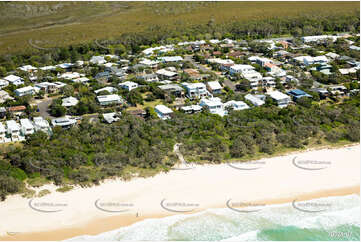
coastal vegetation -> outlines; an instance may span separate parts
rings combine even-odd
[[[327,103],[319,104],[306,101],[280,109],[268,102],[265,106],[241,111],[231,111],[228,116],[222,117],[205,112],[192,115],[178,113],[170,120],[165,121],[154,117],[150,108],[145,119],[123,113],[121,119],[111,125],[85,120],[79,125],[67,130],[54,127],[53,134],[50,138],[42,132],[37,132],[30,137],[22,147],[9,145],[3,150],[0,162],[0,198],[5,199],[6,195],[24,191],[26,183],[42,178],[46,181],[69,188],[70,184],[79,184],[83,186],[98,184],[103,179],[113,177],[121,177],[126,180],[134,176],[143,176],[152,175],[161,171],[169,171],[178,160],[173,151],[174,144],[182,142],[181,151],[188,162],[207,163],[218,163],[274,154],[285,149],[300,149],[318,144],[346,142],[358,142],[360,138],[360,117],[359,97],[358,95],[337,103]]]
[[[89,2],[85,3],[73,2],[36,2],[18,3],[2,2],[0,6],[0,54],[29,53],[41,52],[49,49],[93,43],[97,40],[107,40],[105,46],[121,44],[132,48],[134,52],[142,44],[150,45],[160,41],[164,43],[169,42],[176,38],[184,40],[227,37],[231,38],[266,38],[282,35],[314,35],[326,32],[356,32],[359,28],[359,4],[355,2],[215,2],[186,2]]]

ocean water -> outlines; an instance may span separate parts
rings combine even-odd
[[[73,238],[66,241],[75,241],[79,240],[86,241],[120,241],[124,240],[167,241],[245,241],[295,241],[299,240],[304,241],[360,241],[360,197],[357,195],[350,195],[346,196],[332,197],[310,200],[313,204],[329,204],[328,208],[318,212],[305,212],[298,209],[291,203],[267,206],[258,211],[249,213],[243,213],[232,210],[228,208],[214,209],[209,209],[198,213],[187,215],[180,214],[158,219],[147,219],[129,226],[106,232],[93,236],[86,235]],[[309,211],[315,211],[315,205],[312,208],[306,207]]]

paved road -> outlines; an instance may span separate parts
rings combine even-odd
[[[49,99],[46,99],[37,104],[37,106],[39,110],[40,116],[41,116],[45,119],[46,118],[53,118],[48,112],[48,108],[51,104],[53,100],[52,98],[47,98]]]

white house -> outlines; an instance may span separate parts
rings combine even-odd
[[[163,62],[165,63],[174,62],[178,62],[183,61],[183,58],[180,56],[167,56],[163,57],[159,57],[158,59]]]
[[[8,100],[13,100],[14,98],[9,95],[10,94],[3,90],[0,90],[0,103],[3,103],[7,101]]]
[[[145,59],[143,59],[138,63],[152,68],[158,67],[157,66],[159,63],[159,61],[152,60],[144,58]]]
[[[186,113],[196,113],[201,111],[202,109],[203,108],[199,105],[188,105],[190,106],[185,106],[181,107],[181,110]]]
[[[115,112],[111,112],[113,113],[106,113],[102,114],[103,117],[106,122],[110,124],[111,123],[118,121],[120,118],[119,119],[120,112],[119,115]]]
[[[71,79],[72,82],[76,83],[80,83],[85,84],[89,82],[91,80],[89,78],[85,77],[77,77],[79,78]]]
[[[77,123],[77,120],[73,119],[68,116],[63,116],[65,117],[56,118],[52,119],[52,124],[54,127],[57,126],[64,128],[64,129],[69,128]]]
[[[171,71],[169,71],[165,69],[161,69],[157,71],[156,70],[156,74],[162,79],[175,79],[177,77],[178,73]]]
[[[170,119],[173,112],[172,110],[164,105],[156,105],[155,107],[155,111],[159,118],[164,119],[162,120]]]
[[[58,67],[62,69],[69,69],[75,65],[71,63],[61,63],[63,64],[59,64],[55,66]]]
[[[65,80],[70,80],[80,78],[80,74],[77,72],[68,72],[64,73],[58,76],[58,78],[67,79]]]
[[[38,70],[37,69],[37,68],[30,65],[26,65],[18,68],[21,69],[19,70],[26,72],[30,72]]]
[[[52,83],[48,82],[42,82],[40,83],[36,83],[34,86],[39,89],[45,92],[46,93],[52,93],[56,92],[61,88],[68,85],[62,82],[56,82]]]
[[[38,69],[45,71],[55,70],[57,67],[55,66],[43,66],[45,67],[41,67]]]
[[[139,86],[138,83],[136,83],[131,81],[127,81],[119,84],[120,87],[129,91],[130,91],[137,88]]]
[[[259,72],[255,71],[255,69],[253,66],[249,65],[238,65],[238,64],[230,67],[230,74],[233,75],[239,74],[244,78],[250,81],[251,82],[251,86],[254,87],[258,86],[258,83],[262,76]]]
[[[288,106],[288,104],[291,102],[291,98],[287,95],[281,92],[277,91],[272,91],[267,93],[271,98],[277,102],[278,106],[282,108]]]
[[[38,89],[32,86],[27,86],[25,87],[19,88],[15,90],[14,91],[15,95],[19,97],[27,95],[32,95],[36,93]]]
[[[260,82],[261,82],[262,87],[266,88],[270,88],[270,87],[272,88],[276,86],[275,78],[273,77],[263,77]]]
[[[20,129],[21,131],[20,125],[13,120],[8,120],[10,121],[6,121],[7,133],[7,134],[11,136],[11,141],[20,141]]]
[[[30,120],[26,118],[24,119],[20,119],[21,131],[24,136],[27,135],[33,134],[34,132],[34,126]]]
[[[317,35],[319,36],[307,36],[301,37],[301,39],[304,43],[317,42],[321,41],[322,40],[331,39],[333,42],[337,40],[338,36],[339,38],[340,36],[322,35]]]
[[[246,100],[250,102],[255,106],[263,106],[261,105],[265,104],[265,102],[256,96],[251,94],[247,94],[245,97]]]
[[[106,91],[110,93],[113,93],[118,91],[118,90],[117,88],[108,86],[109,87],[106,87],[93,91],[97,94],[101,92]]]
[[[116,94],[110,94],[112,95],[107,95],[97,96],[97,99],[100,105],[104,106],[105,105],[120,104],[122,101],[120,96]]]
[[[74,97],[66,97],[68,98],[63,98],[62,101],[62,106],[67,107],[69,107],[77,105],[80,102]]]
[[[3,79],[16,86],[24,84],[24,82],[22,78],[14,75],[10,75],[3,78]]]
[[[33,118],[35,131],[40,131],[44,132],[48,134],[51,132],[51,129],[49,124],[47,120],[46,120],[41,117],[35,117]]]
[[[90,63],[93,64],[102,65],[100,64],[104,64],[108,61],[106,61],[104,56],[94,56],[90,59]]]
[[[1,89],[9,85],[9,82],[7,81],[8,80],[0,79],[0,89]]]
[[[186,88],[187,92],[187,97],[191,99],[198,98],[203,98],[208,96],[212,96],[208,91],[206,88],[206,85],[203,83],[182,83],[182,85]]]
[[[242,101],[238,101],[232,100],[227,102],[223,105],[226,107],[229,107],[233,109],[234,110],[242,110],[251,108],[244,102]]]
[[[210,81],[212,82],[208,82],[207,85],[209,91],[213,94],[220,94],[222,91],[222,87],[218,81]]]
[[[221,116],[223,116],[227,114],[227,112],[224,108],[224,104],[222,103],[220,98],[216,97],[212,97],[214,98],[202,98],[199,105],[203,108],[207,108],[212,114],[217,114]]]

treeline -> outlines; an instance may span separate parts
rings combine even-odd
[[[2,72],[14,70],[18,66],[26,64],[39,65],[48,65],[68,61],[73,62],[80,59],[87,60],[93,55],[100,54],[112,54],[123,55],[139,53],[145,46],[149,46],[157,44],[168,44],[191,40],[216,38],[220,39],[224,38],[243,39],[248,40],[266,38],[282,35],[292,35],[296,37],[307,35],[315,35],[336,32],[348,32],[359,33],[360,29],[360,15],[357,9],[353,13],[347,14],[319,15],[311,14],[289,17],[284,16],[265,19],[254,19],[246,21],[242,21],[235,19],[230,22],[217,22],[212,19],[206,24],[199,24],[195,23],[187,28],[183,28],[185,23],[181,21],[167,24],[150,26],[146,30],[142,31],[124,33],[121,35],[110,40],[106,40],[106,44],[102,44],[102,40],[71,46],[46,50],[33,50],[36,52],[23,54],[19,53],[15,55],[5,55],[0,57],[0,65],[5,68],[0,70],[0,76]]]
[[[68,130],[54,129],[54,135],[50,139],[44,134],[39,132],[32,135],[21,148],[11,147],[3,152],[3,158],[0,162],[0,197],[5,200],[6,195],[21,191],[24,186],[24,180],[42,177],[59,185],[69,182],[82,185],[97,184],[103,179],[116,176],[125,178],[142,170],[146,170],[154,172],[167,171],[177,162],[177,158],[173,152],[173,144],[182,143],[181,149],[187,161],[219,163],[230,159],[251,158],[260,154],[272,154],[285,148],[301,148],[319,143],[345,141],[358,142],[360,138],[359,103],[359,96],[355,96],[339,104],[321,104],[301,103],[280,109],[268,103],[264,106],[241,111],[230,111],[229,116],[221,117],[207,112],[191,115],[176,113],[172,119],[167,121],[160,120],[151,115],[144,119],[138,118],[124,113],[119,121],[110,125],[85,120],[79,125]]]

